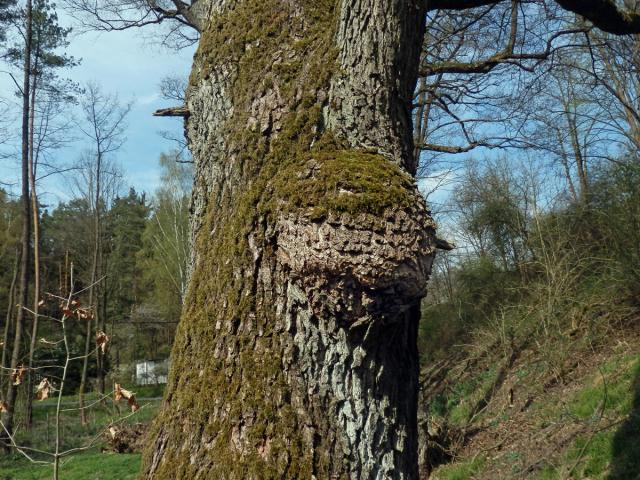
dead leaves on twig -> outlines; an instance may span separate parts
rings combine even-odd
[[[44,378],[38,385],[36,391],[36,399],[40,401],[42,401],[48,398],[51,387],[51,385],[47,378]]]
[[[13,369],[11,375],[11,381],[14,386],[16,386],[21,384],[27,369],[24,365],[22,365],[17,368]]]
[[[106,348],[107,343],[109,342],[109,338],[106,334],[105,332],[99,331],[96,336],[96,343],[97,347],[101,349],[102,353],[105,354]]]
[[[136,400],[134,393],[125,389],[121,388],[121,385],[116,383],[114,388],[115,392],[114,399],[117,402],[124,398],[126,399],[130,407],[132,412],[136,412],[140,408]]]
[[[94,314],[90,308],[79,308],[75,310],[75,312],[78,318],[84,320],[91,320],[94,318]]]
[[[94,315],[93,311],[91,307],[82,307],[80,301],[75,299],[67,303],[64,302],[60,304],[60,310],[65,317],[70,318],[75,316],[79,319],[84,320],[94,320]]]

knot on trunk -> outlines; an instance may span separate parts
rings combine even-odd
[[[426,287],[435,249],[434,224],[422,199],[415,193],[415,205],[409,208],[386,208],[381,215],[340,213],[329,213],[319,221],[301,211],[280,215],[277,225],[277,250],[279,262],[290,269],[294,281],[301,287],[318,318],[334,318],[341,324],[350,328],[367,325],[374,321],[390,322],[398,318],[426,294]]]

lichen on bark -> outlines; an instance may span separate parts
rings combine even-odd
[[[415,410],[417,379],[416,332],[420,298],[424,295],[434,249],[434,225],[406,167],[413,162],[393,146],[406,141],[389,133],[379,147],[327,127],[328,120],[337,117],[331,91],[345,91],[343,41],[337,42],[345,8],[332,0],[230,0],[210,18],[197,51],[188,91],[190,115],[186,128],[196,164],[192,225],[195,249],[189,292],[172,355],[172,368],[163,407],[151,433],[153,439],[144,457],[143,478],[290,479],[323,478],[414,478],[417,466]],[[390,115],[389,108],[370,117]],[[371,25],[382,30],[389,25]]]

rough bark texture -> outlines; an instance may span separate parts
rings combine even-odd
[[[415,174],[416,164],[413,152],[407,149],[413,146],[411,112],[419,62],[417,60],[424,36],[424,9],[415,1],[387,1],[353,0],[344,2],[340,10],[336,43],[338,47],[338,58],[339,68],[331,81],[330,102],[327,126],[342,138],[346,139],[351,147],[362,148],[372,148],[397,162],[409,172]]]
[[[420,299],[424,296],[435,248],[434,225],[410,175],[416,166],[412,155],[410,105],[425,13],[407,0],[334,1],[330,0],[216,0],[211,4],[209,21],[196,55],[189,88],[187,133],[196,163],[196,179],[192,209],[194,252],[190,288],[174,347],[170,378],[163,409],[151,432],[153,440],[145,454],[143,478],[298,479],[417,479],[417,438],[416,415],[418,360],[416,341]]]

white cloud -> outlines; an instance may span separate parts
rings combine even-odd
[[[143,105],[150,105],[160,100],[160,95],[157,93],[154,93],[140,97],[136,99],[136,104]]]

